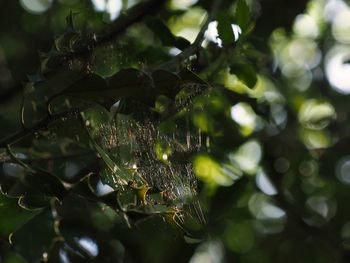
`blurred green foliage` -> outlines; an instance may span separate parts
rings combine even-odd
[[[322,0],[298,1],[264,0],[211,1],[205,0],[146,0],[142,1],[92,0],[21,0],[0,2],[0,124],[0,262],[10,263],[21,262],[188,262],[348,262],[350,258],[350,214],[347,203],[350,182],[349,121],[348,97],[350,93],[350,7],[345,0]]]

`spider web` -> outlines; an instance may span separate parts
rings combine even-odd
[[[108,163],[110,159],[114,164],[110,164],[106,182],[114,188],[123,190],[132,184],[140,188],[144,186],[150,187],[150,193],[156,192],[161,193],[162,200],[160,202],[172,208],[188,212],[201,223],[206,222],[198,199],[198,182],[193,172],[191,159],[194,154],[205,148],[202,144],[202,133],[190,124],[191,108],[196,98],[208,87],[201,84],[190,83],[184,85],[177,96],[171,112],[164,120],[155,120],[149,117],[149,111],[145,110],[141,118],[135,118],[128,114],[118,113],[107,121],[103,121],[95,127],[93,138],[97,147],[101,148],[106,153],[104,161]],[[145,198],[149,206],[158,204],[159,200],[155,201],[149,193]],[[163,128],[164,124],[170,124],[170,127]],[[86,120],[90,119],[85,115]]]

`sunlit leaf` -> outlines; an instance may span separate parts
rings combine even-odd
[[[209,156],[205,155],[198,155],[194,160],[194,169],[197,177],[205,182],[212,187],[223,186],[228,186],[232,184],[233,183],[232,178],[231,178],[225,174],[223,172],[219,164]]]
[[[230,73],[234,74],[250,88],[254,88],[257,82],[257,75],[255,69],[250,65],[246,63],[235,63],[235,62],[230,65]]]
[[[302,105],[299,111],[298,117],[301,124],[310,129],[320,130],[324,128],[336,117],[336,113],[334,107],[330,103],[316,100],[317,99],[310,99],[312,100],[305,101]]]

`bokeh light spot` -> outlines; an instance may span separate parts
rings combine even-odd
[[[350,64],[345,62],[350,59],[350,48],[347,46],[334,46],[327,54],[325,60],[325,69],[327,78],[333,88],[338,92],[344,94],[350,94]]]
[[[30,13],[35,14],[40,14],[46,11],[51,6],[52,2],[52,0],[20,0],[20,3],[25,10]]]
[[[339,160],[336,166],[336,175],[340,181],[346,184],[349,184],[350,186],[350,156],[345,156]]]

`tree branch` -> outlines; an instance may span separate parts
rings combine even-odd
[[[74,108],[57,114],[49,115],[30,128],[24,128],[7,137],[0,141],[0,148],[4,148],[11,144],[15,143],[19,140],[24,138],[34,132],[47,128],[48,125],[53,122],[62,118],[64,118],[76,116],[79,114],[80,110],[79,108]]]
[[[141,20],[145,16],[159,9],[162,5],[166,3],[166,0],[152,0],[135,5],[130,8],[123,13],[104,30],[99,34],[91,34],[90,38],[83,43],[76,50],[72,52],[63,54],[62,57],[64,61],[70,60],[79,57],[83,56],[92,51],[94,47],[98,46],[111,40],[124,32],[127,28]],[[23,91],[23,84],[18,84],[0,93],[0,103],[10,100],[17,95]]]
[[[88,40],[79,47],[73,52],[63,55],[67,59],[72,59],[76,57],[83,56],[91,52],[92,49],[97,46],[112,40],[117,36],[121,34],[128,28],[139,21],[147,15],[159,9],[164,3],[165,5],[166,0],[152,0],[135,5],[130,8],[123,13],[112,23],[104,30],[98,34],[92,34]]]

